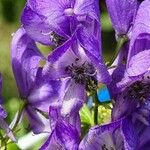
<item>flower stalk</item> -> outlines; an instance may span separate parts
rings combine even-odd
[[[94,107],[94,125],[97,125],[98,123],[98,103],[97,92],[95,90],[93,93]]]
[[[26,101],[22,101],[24,102],[20,104],[20,106],[17,116],[16,121],[13,127],[12,128],[13,131],[15,131],[18,125],[22,115],[24,109],[27,104]]]
[[[110,62],[109,61],[108,66],[111,66],[115,60],[118,55],[120,51],[120,50],[128,40],[128,37],[126,35],[122,35],[124,36],[121,36],[118,38],[116,47],[114,56]]]

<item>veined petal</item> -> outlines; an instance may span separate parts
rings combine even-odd
[[[35,109],[35,108],[31,106],[27,106],[25,112],[26,110],[26,113],[28,117],[30,124],[30,126],[34,133],[37,134],[45,132],[51,132],[49,125],[50,124],[48,119],[46,118],[36,110]]]
[[[26,6],[24,9],[23,14],[21,18],[22,24],[23,22],[23,27],[24,27],[28,35],[33,39],[38,42],[41,42],[42,44],[51,45],[52,43],[51,39],[50,38],[50,34],[53,30],[53,28],[49,26],[46,22],[46,17],[43,16],[38,14],[37,12],[33,11],[30,7]]]
[[[29,35],[35,40],[36,40],[44,44],[51,44],[50,35],[51,32],[53,31],[60,35],[65,37],[68,35],[70,35],[70,21],[68,17],[64,14],[65,9],[73,7],[72,6],[72,2],[69,0],[62,0],[58,1],[52,0],[45,0],[41,1],[35,0],[28,0],[27,4],[24,10],[22,16],[22,20],[21,18],[24,27]],[[38,37],[37,35],[38,33]],[[45,36],[45,40],[44,38]]]
[[[34,81],[35,81],[36,73],[38,68],[39,62],[43,57],[37,48],[34,41],[28,37],[28,36],[23,28],[21,28],[14,34],[11,46],[11,47],[12,67],[17,84],[21,97],[26,97],[29,93],[30,88],[31,88]]]
[[[138,35],[138,37],[134,40],[134,44],[132,38],[131,41],[128,57],[127,60],[127,67],[129,64],[129,62],[132,58],[134,56],[140,52],[146,50],[150,49],[150,33],[142,33]]]
[[[150,35],[150,25],[149,21],[150,17],[150,1],[148,0],[144,0],[140,5],[138,10],[134,24],[131,38],[130,47],[129,51],[128,60],[130,60],[133,55],[138,54],[136,53],[142,51],[140,50],[145,50],[149,47],[149,43],[146,42],[148,42],[150,38],[149,33]]]
[[[90,53],[88,50],[85,50],[85,54],[86,54],[90,61],[90,63],[91,61],[96,70],[97,74],[97,78],[98,82],[106,84],[109,84],[111,80],[111,78],[107,69],[107,68],[103,62],[104,61],[100,59],[103,59],[100,57],[98,58],[93,55],[91,51]]]
[[[55,102],[50,104],[49,110],[50,124],[52,131],[55,127],[56,123],[60,120],[66,120],[64,121],[68,122],[75,127],[78,131],[80,134],[80,128],[81,128],[79,112],[78,111],[82,105],[82,103],[80,107],[79,103],[80,103],[77,98],[76,100],[78,100],[74,103],[74,106],[72,106],[71,102],[70,104],[71,99],[67,99],[68,101],[69,102],[64,102],[66,99],[64,99],[67,93],[68,94],[69,92],[73,93],[71,92],[73,91],[67,91],[70,90],[70,80],[65,79],[67,80],[65,81],[64,81],[60,91],[60,100],[58,100]],[[72,107],[74,108],[71,112],[70,109],[72,109]],[[83,103],[83,100],[80,102]],[[83,94],[85,94],[84,92]],[[65,84],[67,85],[64,85]]]
[[[83,85],[75,83],[73,80],[70,84],[70,85],[67,90],[63,99],[63,101],[61,111],[61,115],[65,117],[66,116],[72,113],[74,114],[78,113],[81,107],[82,107],[84,102],[86,98],[86,94],[85,87]]]
[[[47,63],[43,69],[43,74],[48,74],[54,79],[59,79],[57,78],[61,79],[59,78],[69,77],[65,70],[66,68],[67,67],[73,63],[74,63],[77,57],[71,48],[72,48],[74,40],[74,37],[72,37],[61,46],[57,48],[50,54],[49,54],[48,58],[48,62]]]
[[[53,131],[48,138],[44,144],[43,144],[39,150],[51,150],[49,149],[53,150],[60,149],[61,150],[61,145],[57,145],[59,144],[56,142],[55,136],[56,136],[54,132],[55,131]]]
[[[58,149],[62,150],[66,149],[67,150],[78,150],[79,140],[79,136],[77,130],[74,128],[75,127],[63,121],[59,121],[61,122],[58,122],[55,129],[50,136],[46,142],[40,149],[41,150],[47,150],[51,149],[54,150]]]
[[[148,70],[149,72],[150,66],[150,60],[149,62],[150,58],[150,50],[146,50],[139,52],[139,53],[132,57],[130,61],[128,66],[127,71],[129,77],[142,75],[143,74],[147,72]]]
[[[98,22],[94,21],[93,24],[93,29],[82,26],[78,31],[77,29],[77,33],[76,34],[77,38],[79,41],[82,47],[92,53],[95,57],[99,58],[102,57],[101,41],[101,37],[100,26],[98,26]],[[91,25],[90,26],[91,28]]]
[[[87,15],[97,20],[98,22],[99,20],[100,13],[99,10],[99,5],[98,0],[76,0],[75,2],[74,9],[74,13],[77,15]]]
[[[138,142],[139,144],[138,137],[138,136],[133,125],[134,124],[132,124],[130,119],[124,119],[122,122],[122,126],[121,126],[122,128],[121,129],[124,140],[124,146],[126,150],[136,150],[137,148]]]
[[[118,121],[110,123],[110,124],[100,126],[96,126],[91,128],[86,136],[84,137],[79,146],[79,150],[89,150],[93,149],[91,150],[107,149],[116,149],[116,146],[117,146],[118,149],[116,150],[121,150],[122,147],[123,149],[123,144],[120,149],[120,147],[118,147],[117,142],[115,146],[115,144],[113,140],[113,135],[115,131],[119,128],[120,128],[121,122],[121,120],[118,120]],[[121,138],[120,140],[122,140]]]
[[[29,104],[45,112],[49,112],[49,108],[50,104],[54,103],[60,99],[60,92],[61,86],[61,82],[56,80],[51,80],[49,77],[43,76],[38,83],[35,84],[29,96],[28,95],[28,100]]]
[[[139,150],[145,149],[143,150],[148,150],[150,142],[150,137],[149,133],[150,131],[150,127],[148,126],[146,126],[142,123],[140,123],[140,127],[138,126],[137,125],[136,130],[139,131],[137,132],[142,134],[139,134],[140,139]],[[138,123],[139,125],[139,122]]]
[[[78,149],[79,141],[80,141],[78,132],[77,132],[76,128],[73,128],[75,127],[65,122],[61,122],[63,121],[59,122],[58,122],[56,126],[55,133],[56,131],[56,135],[58,139],[58,140],[63,147],[67,150],[73,149],[71,150],[76,150]],[[62,132],[63,131],[65,132]]]
[[[129,29],[133,23],[134,18],[137,10],[138,5],[137,0],[129,0],[131,1],[127,0],[106,0],[106,3],[107,7],[112,23],[115,30],[118,35],[123,35],[128,33]]]

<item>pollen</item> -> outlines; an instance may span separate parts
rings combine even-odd
[[[137,81],[134,83],[130,85],[132,86],[128,87],[128,96],[132,98],[137,100],[137,99],[141,101],[145,101],[148,97],[150,93],[150,83],[146,83],[142,82],[142,79],[141,81]]]
[[[70,65],[71,66],[66,67],[65,71],[69,74],[70,74],[71,78],[75,81],[75,83],[87,85],[88,83],[89,85],[91,80],[95,80],[95,77],[96,73],[95,69],[90,63],[86,62],[82,63],[83,64],[78,63],[79,61],[78,57],[75,61],[76,62]]]

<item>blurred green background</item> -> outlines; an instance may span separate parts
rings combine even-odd
[[[11,35],[21,26],[19,17],[20,19],[21,12],[25,4],[25,0],[0,0],[0,72],[2,73],[3,79],[3,90],[2,94],[4,98],[4,105],[8,113],[8,116],[7,121],[10,123],[19,107],[19,105],[18,94],[16,85],[13,74],[12,75],[11,60],[10,55]],[[109,61],[114,53],[114,48],[116,44],[115,40],[115,35],[110,22],[108,15],[106,11],[105,2],[102,0],[100,2],[101,14],[102,34],[102,38],[103,52],[105,61]],[[23,126],[22,130],[19,132],[18,136],[24,135],[24,134],[28,132],[27,125],[26,121],[24,121],[21,126]],[[11,150],[13,150],[13,146],[12,144],[11,146]],[[37,149],[36,145],[35,147],[30,149]],[[17,149],[16,146],[14,149]]]

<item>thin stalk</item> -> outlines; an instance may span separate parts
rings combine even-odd
[[[120,51],[120,50],[123,46],[128,40],[129,39],[125,36],[121,36],[123,37],[119,37],[118,40],[116,47],[115,52],[113,59],[109,62],[108,66],[111,66],[115,60],[118,55]]]
[[[96,90],[93,94],[94,106],[94,125],[97,125],[98,123],[98,101],[97,94]]]
[[[12,129],[14,132],[17,127],[19,122],[22,115],[22,113],[26,105],[26,102],[23,102],[23,104],[21,104],[18,112],[16,121],[13,127],[12,128]]]
[[[3,136],[1,132],[0,130],[0,132],[1,144],[0,146],[3,147],[4,150],[6,150],[6,144],[7,146],[6,141]]]

